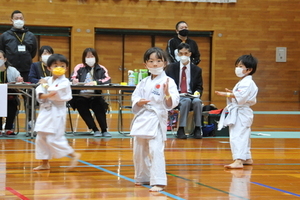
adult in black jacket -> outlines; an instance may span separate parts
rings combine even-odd
[[[174,63],[180,61],[178,56],[177,55],[177,51],[178,45],[182,43],[186,43],[189,44],[191,51],[191,55],[190,57],[191,61],[194,65],[198,65],[200,62],[200,54],[197,43],[193,40],[189,38],[188,37],[188,26],[186,22],[185,21],[181,21],[177,23],[175,27],[176,29],[177,36],[176,36],[168,41],[167,47],[166,51],[168,52],[169,58],[170,63]]]
[[[177,133],[177,138],[184,139],[188,138],[186,137],[184,128],[186,127],[187,123],[188,114],[190,110],[194,110],[194,117],[195,127],[193,133],[193,137],[197,139],[202,139],[201,121],[202,123],[202,102],[200,98],[202,94],[203,90],[202,75],[202,69],[195,65],[190,62],[190,57],[191,53],[190,46],[186,43],[181,43],[178,47],[178,54],[180,58],[180,62],[173,63],[168,65],[165,71],[167,75],[173,78],[178,87],[179,92],[181,95],[179,105],[180,114],[179,123],[179,127]],[[183,96],[183,93],[188,93],[197,96],[194,98],[187,96]],[[182,78],[183,71],[184,67],[186,76]],[[183,83],[186,91],[182,91],[183,89]]]
[[[24,27],[24,17],[21,11],[17,10],[11,14],[11,20],[13,27],[9,30],[4,32],[0,37],[0,50],[2,50],[6,53],[8,60],[21,74],[21,75],[26,83],[28,80],[28,75],[32,61],[36,54],[37,50],[37,42],[36,38],[33,33],[28,30],[28,28]]]
[[[93,96],[90,94],[101,94],[102,91],[96,90],[78,90],[73,92],[73,94],[80,94],[80,96],[74,96],[70,103],[73,108],[78,110],[79,114],[83,119],[88,127],[94,131],[94,136],[99,137],[103,136],[106,137],[111,137],[111,133],[107,132],[107,128],[106,113],[108,108],[108,104],[105,101],[102,96]],[[71,78],[73,84],[78,84],[78,82],[86,83],[83,85],[99,85],[109,83],[111,82],[111,79],[106,68],[98,63],[98,55],[95,49],[91,48],[88,48],[84,50],[82,57],[82,63],[75,66],[73,74]],[[95,123],[93,118],[89,109],[92,109],[95,115],[99,125],[101,129],[101,133]]]

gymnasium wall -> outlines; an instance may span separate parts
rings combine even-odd
[[[213,35],[211,39],[199,37],[193,39],[197,40],[200,49],[202,61],[199,66],[203,69],[204,89],[203,99],[205,104],[213,103],[220,107],[225,106],[225,98],[214,95],[214,91],[233,87],[238,80],[234,73],[234,62],[241,55],[250,53],[257,57],[259,61],[258,68],[254,78],[259,88],[258,103],[253,110],[299,110],[300,71],[298,61],[300,53],[300,9],[300,2],[296,0],[240,0],[236,3],[227,4],[135,0],[33,0],[3,0],[0,9],[0,25],[10,25],[10,16],[13,10],[20,10],[25,14],[26,25],[35,26],[70,27],[70,38],[50,36],[40,36],[40,45],[51,45],[57,53],[62,53],[70,59],[72,69],[76,64],[80,63],[83,50],[87,47],[93,47],[97,49],[100,56],[100,63],[108,68],[114,82],[119,82],[126,74],[119,69],[120,65],[125,62],[127,69],[143,68],[142,56],[146,49],[152,46],[151,37],[140,35],[126,36],[125,61],[120,64],[118,60],[124,41],[119,35],[95,35],[95,28],[119,29],[154,30],[173,30],[176,23],[181,20],[187,21],[191,31],[212,31]],[[276,47],[287,47],[287,62],[279,63],[275,61],[275,53]],[[165,49],[167,41],[170,37],[158,37],[155,41],[155,45]]]

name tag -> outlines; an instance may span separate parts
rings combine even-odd
[[[18,45],[18,50],[19,52],[23,52],[26,51],[26,46],[24,45]]]

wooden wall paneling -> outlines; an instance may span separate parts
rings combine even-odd
[[[170,38],[169,36],[156,35],[155,38],[155,46],[160,48],[164,50],[166,50],[167,44],[167,43]]]
[[[141,69],[145,69],[143,58],[145,51],[151,47],[152,47],[151,42],[151,36],[149,35],[127,35],[125,36],[125,40],[124,69],[124,81],[128,83],[128,70]]]
[[[38,49],[43,46],[45,45],[50,46],[53,48],[55,54],[56,53],[61,54],[65,56],[66,56],[67,59],[70,60],[70,38],[68,37],[50,36],[39,36],[39,45]],[[38,56],[38,52],[37,55],[34,59],[34,62],[41,59]],[[70,65],[69,68],[69,72],[72,73],[73,66]]]
[[[122,35],[110,35],[98,34],[96,35],[95,36],[95,48],[97,51],[99,58],[101,66],[102,65],[106,67],[113,83],[118,83],[122,82],[122,69],[123,65],[122,60],[123,52],[122,48],[123,42]]]
[[[211,102],[210,95],[211,75],[211,38],[209,37],[193,37],[192,39],[196,41],[197,42],[201,57],[200,55],[201,62],[198,65],[202,70],[203,86],[204,90],[201,98],[203,102],[205,105],[209,105]]]
[[[76,24],[76,26],[73,26],[71,32],[71,56],[70,60],[72,71],[77,64],[82,63],[82,55],[83,51],[87,48],[94,48],[95,44],[95,36],[93,27],[92,30],[88,24],[83,24],[79,23],[81,24]]]

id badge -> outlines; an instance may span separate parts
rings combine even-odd
[[[23,52],[26,51],[26,46],[24,45],[18,45],[18,50],[19,52]]]

